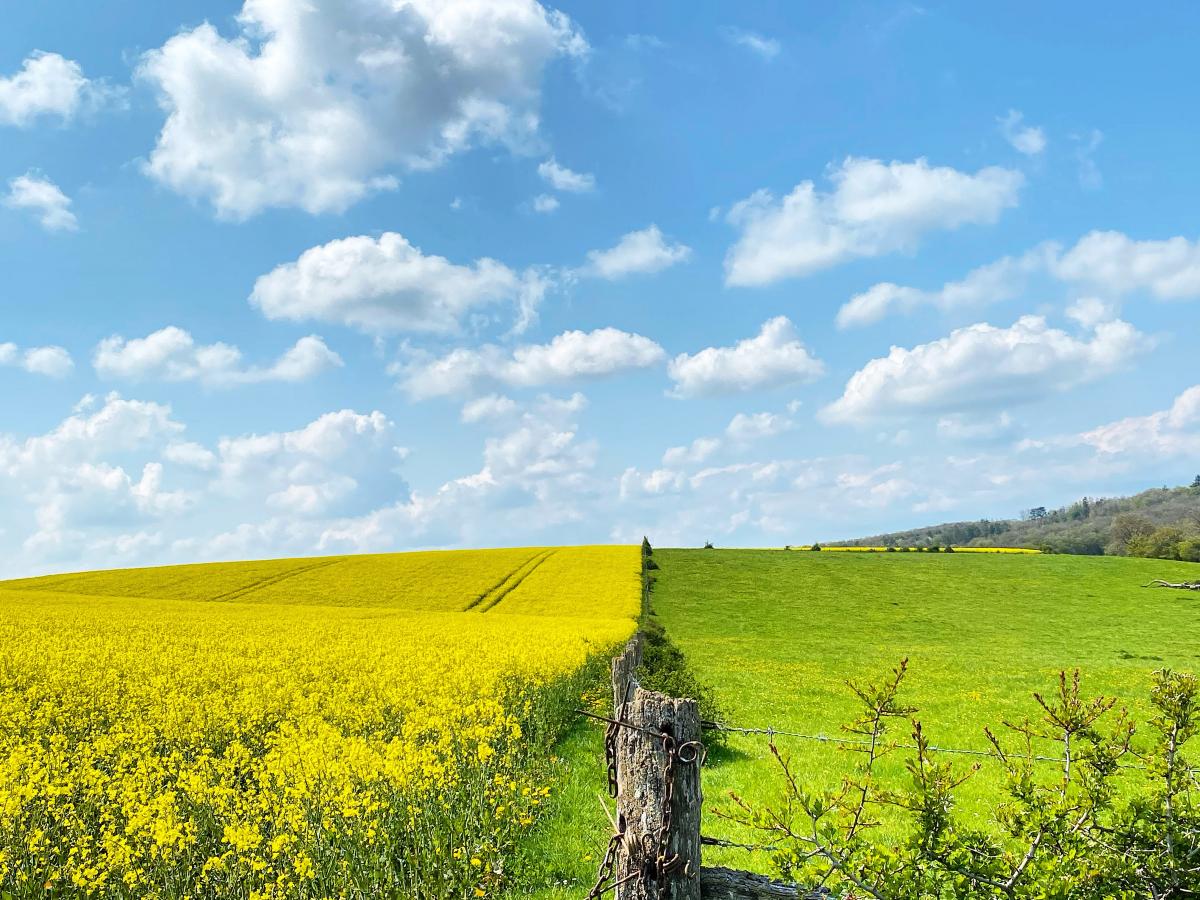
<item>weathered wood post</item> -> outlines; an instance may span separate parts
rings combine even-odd
[[[625,653],[613,660],[614,718],[626,724],[615,729],[615,756],[618,791],[618,828],[623,834],[615,868],[616,900],[700,900],[700,835],[701,793],[699,771],[703,755],[699,715],[696,700],[671,698],[641,688],[633,674],[640,659],[640,644],[631,643]]]

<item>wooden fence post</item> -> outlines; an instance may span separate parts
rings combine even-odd
[[[695,700],[674,698],[642,689],[633,674],[640,659],[640,645],[631,644],[624,654],[613,661],[614,718],[627,724],[616,730],[616,775],[618,787],[618,826],[624,836],[616,859],[616,900],[700,900],[700,831],[701,795],[699,770],[703,754],[698,708]]]
[[[670,697],[642,689],[635,676],[643,653],[639,634],[612,660],[613,718],[622,725],[610,727],[606,741],[610,745],[610,784],[616,788],[618,831],[622,834],[612,874],[616,900],[829,900],[828,892],[820,889],[812,892],[753,873],[723,868],[702,868],[700,835],[702,800],[700,768],[704,758],[697,701]]]

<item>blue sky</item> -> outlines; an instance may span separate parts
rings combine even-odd
[[[0,40],[0,570],[6,574],[144,563],[451,546],[650,540],[660,544],[783,545],[987,515],[1190,480],[1200,466],[1200,390],[1193,356],[1200,298],[1197,137],[1183,86],[1196,83],[1196,6],[801,4],[686,5],[253,0],[247,3],[28,4],[7,10]]]

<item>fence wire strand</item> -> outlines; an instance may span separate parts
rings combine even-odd
[[[873,742],[868,740],[789,731],[770,727],[737,727],[705,720],[701,724],[702,728],[707,730],[748,735],[765,735],[769,737],[784,736],[817,742],[851,746],[871,746]],[[927,745],[925,749],[932,752],[994,758],[996,757],[995,751],[947,747]],[[1036,755],[1032,757],[1019,757],[1024,759],[1029,758],[1038,761],[1064,763],[1063,757]],[[909,743],[894,743],[887,746],[894,749],[918,749],[917,745]]]

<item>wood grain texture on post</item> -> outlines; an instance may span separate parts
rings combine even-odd
[[[644,690],[634,682],[629,702],[625,704],[625,721],[637,727],[621,727],[617,740],[617,756],[619,812],[625,836],[616,866],[617,900],[700,900],[700,835],[701,793],[699,772],[701,760],[699,715],[696,700],[671,698]]]
[[[623,652],[612,660],[613,714],[615,718],[620,718],[621,708],[625,700],[632,695],[632,686],[635,682],[635,674],[637,667],[641,664],[642,647],[640,635],[635,635],[627,644]]]

